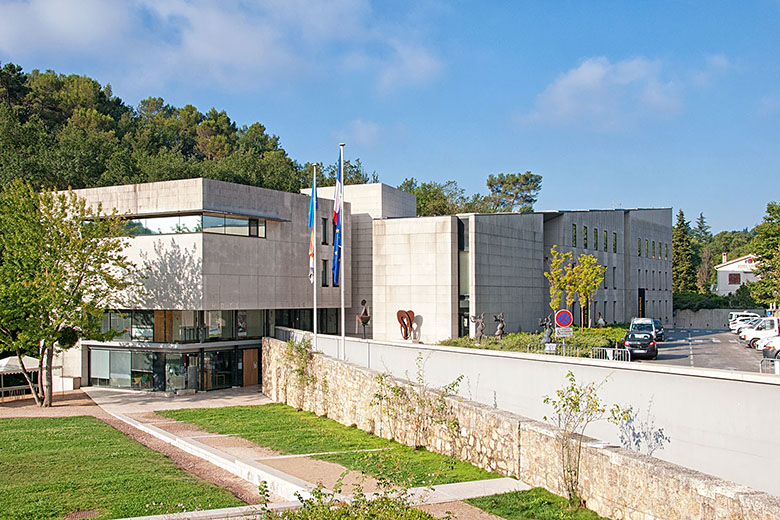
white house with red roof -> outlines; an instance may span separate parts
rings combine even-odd
[[[748,281],[755,281],[759,278],[753,272],[756,265],[756,256],[752,254],[746,255],[729,261],[725,252],[722,263],[714,267],[717,273],[717,282],[716,293],[719,295],[726,295],[734,292],[743,284]]]

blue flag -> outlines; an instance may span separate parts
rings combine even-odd
[[[314,250],[315,246],[315,242],[314,237],[316,221],[316,215],[318,207],[316,180],[316,168],[313,173],[312,191],[310,201],[308,225],[310,229],[309,260],[309,270],[308,275],[311,283],[314,284],[315,274],[315,254]]]
[[[332,267],[333,277],[333,285],[338,287],[339,283],[341,254],[342,250],[342,225],[343,203],[343,163],[341,155],[339,158],[339,165],[335,189],[334,190],[334,207],[333,218],[335,226],[334,237],[334,243]]]

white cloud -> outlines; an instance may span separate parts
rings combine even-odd
[[[541,93],[537,96],[533,110],[521,118],[525,121],[554,125],[586,125],[603,130],[619,128],[643,115],[675,115],[682,109],[682,88],[675,81],[664,78],[662,62],[638,58],[611,63],[605,56],[586,59],[578,66],[562,74]]]
[[[73,52],[88,52],[115,39],[117,35],[121,35],[132,14],[120,3],[111,3],[98,0],[74,0],[65,2],[57,0],[32,0],[25,2],[6,0],[0,2],[0,50],[10,55],[24,55],[35,51],[62,54]]]
[[[100,0],[0,0],[0,54],[6,54],[18,62],[58,52],[73,59],[87,59],[113,66],[120,72],[133,71],[125,80],[141,87],[170,82],[197,81],[210,88],[246,89],[262,85],[279,86],[302,80],[329,80],[346,71],[366,73],[378,92],[385,93],[407,87],[418,87],[434,80],[442,68],[434,52],[423,43],[412,27],[392,27],[374,19],[367,0],[266,0],[262,2],[189,0],[136,0],[132,2],[108,2]]]
[[[370,121],[365,121],[361,119],[357,119],[350,122],[348,129],[344,132],[340,132],[341,135],[346,135],[346,140],[352,143],[365,147],[373,147],[378,144],[381,137],[382,131],[381,127],[377,123]]]

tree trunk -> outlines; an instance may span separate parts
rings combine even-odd
[[[17,357],[20,363],[23,374],[31,390],[31,393],[35,401],[36,405],[40,406],[42,405],[41,400],[39,394],[39,389],[40,388],[36,389],[33,379],[32,374],[28,371],[24,365],[23,360],[23,355],[20,349],[16,350]],[[40,360],[39,362],[39,375],[40,373]],[[40,374],[39,376],[39,382],[40,380]]]
[[[52,377],[53,351],[53,347],[44,347],[44,354],[45,362],[42,385],[43,391],[43,407],[52,407]]]

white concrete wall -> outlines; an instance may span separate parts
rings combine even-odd
[[[457,335],[457,307],[458,285],[457,260],[457,217],[451,216],[377,220],[373,221],[373,236],[374,338],[401,339],[400,330],[396,315],[398,310],[410,310],[414,312],[419,334],[418,339],[424,342],[432,342]]]
[[[417,356],[424,358],[425,380],[438,387],[464,375],[459,394],[475,401],[541,421],[553,411],[542,402],[545,395],[552,395],[565,384],[565,374],[571,370],[579,383],[603,383],[598,393],[605,403],[617,403],[624,407],[631,406],[643,420],[649,412],[656,428],[661,428],[671,441],[664,449],[656,452],[656,457],[780,496],[780,479],[776,479],[780,458],[780,451],[774,449],[780,429],[780,414],[774,413],[774,403],[780,399],[780,376],[671,366],[636,364],[507,352],[348,339],[346,351],[346,361],[404,378],[414,377]],[[618,431],[614,425],[602,421],[592,425],[585,433],[608,442],[619,444]],[[338,355],[338,337],[320,335],[318,339],[319,349],[334,358]],[[289,329],[277,328],[277,339],[287,340]]]

